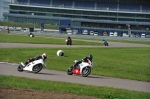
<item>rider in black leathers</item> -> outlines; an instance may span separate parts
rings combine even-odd
[[[47,54],[45,53],[41,54],[43,55],[39,55],[33,58],[28,59],[24,64],[25,67],[29,62],[30,62],[41,59],[45,59],[44,60],[47,58]]]
[[[28,35],[28,36],[33,35],[34,37],[34,34],[30,32]]]
[[[87,56],[81,60],[75,63],[72,67],[72,68],[76,69],[80,63],[84,62],[88,62],[88,58],[92,63],[93,56],[92,55],[88,55],[90,56]]]
[[[70,45],[71,47],[72,43],[72,40],[70,36],[66,39],[66,45]]]

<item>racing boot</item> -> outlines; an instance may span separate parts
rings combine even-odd
[[[68,68],[68,71],[72,71],[73,67],[74,66],[72,66]]]
[[[21,64],[24,68],[25,66],[25,65],[22,61]]]

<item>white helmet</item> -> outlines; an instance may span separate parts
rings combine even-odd
[[[47,58],[47,54],[45,53],[43,53],[42,56],[43,59],[46,59]]]

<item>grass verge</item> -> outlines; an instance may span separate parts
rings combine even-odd
[[[57,38],[51,37],[42,37],[38,36],[38,37],[31,38],[26,35],[19,35],[5,34],[0,33],[0,42],[15,43],[25,43],[40,44],[58,44],[65,45],[66,43],[66,41],[65,41],[67,37],[63,39],[60,39],[58,36]],[[73,45],[96,45],[100,46],[103,44],[100,42],[88,42],[84,41],[74,40],[72,42]]]
[[[15,63],[25,62],[28,58],[31,58],[37,55],[39,55],[45,52],[46,53],[48,54],[48,58],[46,63],[47,65],[46,69],[51,69],[55,70],[66,71],[72,64],[73,66],[73,62],[75,59],[79,60],[90,54],[94,55],[93,56],[93,61],[94,67],[91,73],[91,74],[98,75],[108,76],[122,78],[138,80],[142,81],[146,81],[150,82],[150,71],[149,73],[150,68],[150,64],[148,60],[149,58],[150,60],[150,48],[74,48],[68,47],[70,48],[61,48],[66,54],[66,56],[64,57],[58,57],[56,54],[57,51],[61,49],[59,48],[0,48],[0,61],[3,61]]]
[[[69,36],[65,36],[67,37],[57,35],[57,36],[44,35],[40,34],[35,35],[38,39],[38,41],[33,41],[36,40],[37,40],[37,39],[29,39],[27,36],[27,34],[14,34],[16,33],[12,34],[13,33],[8,34],[6,33],[0,32],[0,42],[13,42],[28,43],[33,43],[37,42],[40,43],[44,44],[42,43],[49,44],[64,44],[65,39]],[[88,43],[88,45],[92,44],[91,45],[95,44],[94,45],[102,45],[102,40],[104,39],[103,37],[97,38],[92,37],[90,38],[85,38],[81,36],[72,36],[73,41],[77,41],[72,44],[79,45],[84,45],[82,44],[87,45]],[[123,40],[119,39],[121,40],[115,40],[110,38],[106,38],[106,40],[109,42],[107,43],[112,42],[119,42],[126,43],[141,44],[145,44],[150,45],[150,42],[148,41],[139,41],[125,40],[121,39]],[[50,39],[52,39],[51,43],[49,40],[46,43],[45,40],[46,41],[45,38]],[[84,41],[85,39],[86,41],[87,42],[87,40],[91,40],[87,43],[86,43]],[[91,43],[92,40],[94,40],[94,43]],[[23,39],[26,39],[26,41],[22,40]],[[28,40],[30,41],[27,42],[27,40]],[[24,38],[21,37],[25,37],[26,38]],[[43,42],[42,42],[43,40],[45,41]],[[21,39],[19,38],[23,38],[22,39]],[[52,41],[54,40],[55,42]],[[58,43],[57,41],[58,39]],[[97,44],[96,43],[97,41]]]
[[[132,91],[121,89],[106,87],[89,86],[80,84],[70,83],[63,82],[47,81],[33,79],[25,78],[21,77],[7,76],[0,75],[0,86],[12,87],[16,88],[31,89],[45,91],[47,91],[70,93],[81,95],[87,96],[91,96],[98,97],[104,99],[150,99],[150,93],[148,93]],[[33,82],[35,83],[30,83]]]

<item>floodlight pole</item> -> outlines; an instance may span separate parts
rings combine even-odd
[[[130,24],[126,25],[128,26],[128,34],[130,38],[131,36]]]

